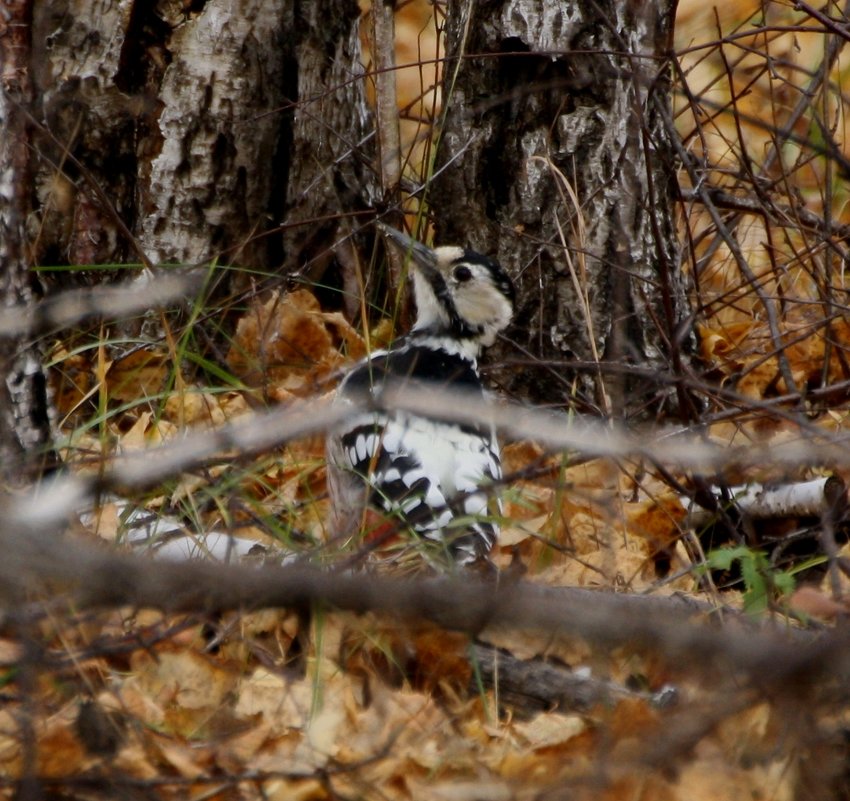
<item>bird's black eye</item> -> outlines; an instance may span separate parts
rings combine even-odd
[[[453,277],[459,282],[464,282],[469,281],[472,277],[472,272],[469,267],[461,265],[455,268],[453,272]]]

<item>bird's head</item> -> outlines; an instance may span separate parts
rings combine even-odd
[[[414,293],[418,316],[413,330],[431,332],[437,334],[446,333],[458,339],[475,341],[482,346],[492,345],[498,334],[508,326],[513,315],[515,300],[515,288],[509,276],[501,266],[491,259],[478,253],[456,246],[428,247],[395,229],[382,225],[383,232],[400,249],[411,255],[413,268]]]

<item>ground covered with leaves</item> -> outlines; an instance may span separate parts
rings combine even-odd
[[[42,784],[78,798],[129,795],[205,798],[533,798],[563,792],[605,798],[798,797],[813,744],[838,756],[842,714],[814,722],[792,697],[774,699],[755,692],[748,676],[735,676],[734,660],[719,674],[699,667],[711,654],[672,659],[623,639],[606,648],[554,632],[486,624],[472,635],[383,613],[351,614],[315,607],[173,615],[133,607],[100,612],[35,606],[0,641],[7,673],[0,753],[3,776],[18,777],[33,769]],[[728,533],[714,543],[687,525],[688,499],[653,469],[634,460],[584,459],[525,441],[505,446],[504,529],[494,558],[507,582],[526,580],[551,588],[580,587],[668,599],[675,610],[678,593],[701,602],[692,612],[695,625],[724,610],[749,610],[738,625],[762,632],[768,618],[826,624],[843,617],[847,578],[838,570],[836,596],[814,534],[800,556],[777,555],[775,545],[792,531],[801,541],[804,524],[786,515],[752,524],[764,545],[740,545]],[[199,432],[250,416],[261,395],[296,404],[316,395],[348,360],[365,352],[365,342],[337,313],[324,313],[312,295],[302,290],[257,302],[240,321],[227,363],[250,389],[218,392],[188,384],[170,391],[158,414],[137,408],[88,431],[77,426],[68,442],[67,459],[85,473],[107,456],[139,454],[180,439],[187,427]],[[136,503],[156,520],[178,520],[181,528],[152,536],[156,547],[188,546],[196,557],[209,546],[196,532],[222,531],[249,545],[230,555],[250,564],[357,552],[358,543],[327,543],[322,437],[300,441],[258,460],[231,454],[168,482]],[[169,385],[172,363],[164,353],[129,371],[121,362],[85,364],[81,376],[103,376],[96,390],[115,400]],[[84,518],[74,537],[124,548],[139,523],[124,502],[112,501]],[[806,432],[787,421],[759,417],[750,422],[720,420],[709,427],[706,438],[726,444],[805,437]],[[589,681],[587,690],[560,702],[534,690],[545,667]],[[741,469],[736,482],[777,480],[780,473],[772,467]],[[821,431],[840,431],[847,415],[834,411],[816,422]],[[63,394],[71,418],[91,390]],[[782,480],[817,479],[816,472],[800,470]],[[382,572],[382,559],[372,553],[366,571]],[[147,536],[133,546],[144,551],[152,544]],[[395,551],[386,570],[400,569]],[[817,343],[807,352],[805,358],[818,359]],[[794,579],[805,572],[803,590]]]
[[[495,618],[456,626],[423,601],[422,615],[396,615],[375,597],[342,611],[314,601],[281,607],[195,605],[190,611],[111,603],[75,603],[55,581],[36,588],[0,625],[0,786],[9,798],[374,799],[776,799],[849,797],[845,634],[850,589],[847,508],[848,459],[810,457],[813,449],[840,454],[848,423],[848,328],[843,254],[847,194],[828,164],[843,163],[843,64],[823,43],[840,33],[832,5],[824,19],[775,5],[721,4],[717,13],[685,2],[679,12],[677,121],[685,147],[705,167],[701,177],[682,167],[682,230],[698,317],[699,369],[690,388],[705,400],[698,436],[732,454],[722,470],[686,470],[644,452],[598,458],[531,439],[504,442],[503,530],[493,560],[502,572],[488,585],[544,590],[539,607],[578,597],[590,621],[593,603],[566,590],[596,590],[606,626],[571,620],[547,627],[517,600],[516,618],[502,604]],[[178,329],[163,315],[161,347],[118,348],[71,337],[56,342],[51,362],[64,459],[76,476],[98,476],[118,458],[157,460],[166,447],[243,422],[270,405],[317,411],[346,365],[393,338],[390,320],[360,330],[305,288],[266,293],[233,313],[227,351],[217,363],[197,357],[193,336],[204,310]],[[250,566],[317,564],[380,581],[389,576],[417,581],[417,551],[402,540],[379,550],[328,539],[323,437],[316,433],[257,456],[231,448],[156,482],[106,495],[76,520],[66,542],[107,554],[137,552],[153,577],[167,561],[201,558]],[[755,486],[813,493],[788,504],[767,500]],[[799,444],[806,453],[798,459],[736,459],[733,454],[786,452]],[[801,85],[822,103],[796,112]],[[648,428],[649,447],[676,434]],[[409,12],[420,43],[421,6]],[[705,207],[711,200],[723,211],[723,227]],[[765,174],[754,174],[749,152],[761,158]]]

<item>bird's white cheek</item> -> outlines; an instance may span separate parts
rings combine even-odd
[[[492,309],[488,308],[489,304],[479,295],[468,295],[464,294],[456,297],[455,303],[459,316],[464,320],[474,325],[478,325],[486,321],[492,317]]]
[[[470,295],[456,298],[456,305],[459,315],[465,320],[474,325],[493,326],[497,331],[506,326],[510,319],[511,311],[507,303],[501,298],[495,298],[491,295],[485,294]]]

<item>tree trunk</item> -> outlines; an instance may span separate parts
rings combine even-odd
[[[89,269],[101,264],[217,263],[246,269],[224,273],[220,295],[234,287],[231,277],[265,274],[276,280],[331,252],[330,245],[350,235],[346,212],[369,207],[374,197],[368,117],[358,35],[360,11],[355,0],[323,0],[296,4],[269,0],[209,0],[203,3],[130,0],[62,0],[38,4],[17,0],[0,21],[4,96],[0,97],[2,190],[0,194],[0,302],[7,305],[31,302],[30,264],[68,265],[79,269],[50,274],[47,292],[112,275],[125,280],[128,272],[96,273]],[[5,397],[0,412],[0,459],[14,471],[10,448],[19,454],[48,442],[47,404],[41,355],[8,341],[0,344]]]
[[[360,297],[358,260],[365,243],[352,238],[377,209],[387,211],[375,170],[373,130],[360,62],[359,10],[354,0],[278,3],[267,0],[209,0],[204,3],[59,0],[33,6],[31,71],[15,72],[6,56],[4,84],[17,74],[32,80],[29,123],[4,101],[3,158],[25,172],[3,196],[5,302],[29,301],[28,264],[219,262],[341,285],[348,297]],[[503,374],[510,390],[535,399],[569,401],[575,386],[585,404],[616,412],[660,402],[635,366],[680,375],[679,326],[687,314],[673,233],[671,155],[658,108],[666,108],[668,85],[664,61],[673,15],[669,2],[648,15],[610,0],[593,14],[538,0],[504,0],[492,3],[450,3],[442,163],[429,195],[442,242],[463,242],[498,257],[520,279],[521,305],[515,336],[532,366]],[[8,383],[23,400],[24,375],[43,381],[36,354],[16,348],[6,354]],[[43,409],[24,400],[7,421],[39,420],[27,442],[44,441]]]
[[[366,99],[365,72],[361,63],[360,14],[357,3],[350,0],[329,0],[303,4],[297,32],[296,58],[298,65],[297,109],[294,116],[290,162],[286,180],[285,273],[297,273],[316,286],[330,285],[343,290],[344,304],[352,317],[359,308],[360,288],[353,279],[358,271],[356,262],[366,240],[354,236],[360,227],[370,222],[378,193],[375,167],[374,124]],[[370,212],[358,218],[360,211]]]
[[[359,9],[355,0],[325,0],[296,4],[257,0],[213,0],[200,4],[143,2],[139,0],[62,1],[40,4],[34,30],[40,53],[37,81],[43,108],[43,159],[36,179],[41,200],[37,259],[54,264],[86,265],[145,261],[190,264],[209,261],[288,275],[301,269],[318,280],[334,254],[329,244],[342,243],[346,259],[351,257],[348,213],[370,207],[375,197],[370,141],[371,129],[360,60]]]
[[[683,360],[680,329],[688,314],[672,216],[675,193],[673,155],[661,112],[669,108],[668,68],[664,57],[670,50],[675,1],[641,5],[610,0],[587,4],[533,0],[497,0],[472,4],[453,0],[449,4],[444,102],[446,110],[436,181],[429,194],[440,243],[461,242],[495,256],[519,279],[520,297],[514,348],[503,345],[496,349],[496,360],[523,357],[527,365],[498,374],[513,393],[539,400],[561,403],[575,399],[583,406],[614,415],[657,412],[669,396],[670,381],[663,385],[652,373],[681,374]]]
[[[141,2],[137,0],[66,1],[40,4],[35,26],[40,68],[37,77],[46,132],[37,189],[43,202],[38,258],[53,263],[79,265],[143,260],[142,254],[153,263],[195,263],[216,259],[221,263],[265,268],[275,247],[272,238],[261,237],[282,208],[281,187],[274,184],[284,154],[278,145],[285,140],[283,107],[287,82],[294,83],[287,45],[294,23],[290,4],[258,0],[211,0],[195,13],[193,4]]]
[[[29,304],[33,298],[29,254],[26,244],[26,223],[30,210],[30,130],[25,111],[32,100],[30,23],[32,11],[30,0],[17,0],[4,4],[0,27],[0,308]],[[37,345],[22,339],[9,337],[0,339],[0,436],[0,473],[4,484],[17,484],[33,478],[40,468],[53,460],[49,449],[50,431],[45,377]]]

